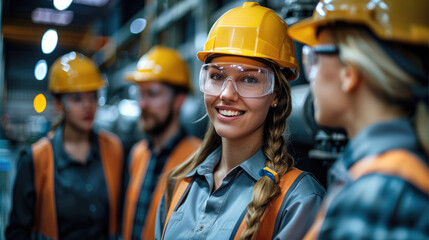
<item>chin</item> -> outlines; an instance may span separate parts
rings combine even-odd
[[[216,133],[221,137],[227,139],[237,139],[242,137],[243,135],[243,133],[237,132],[237,130],[236,128],[230,129],[232,128],[221,127],[217,127],[215,126]]]
[[[91,122],[92,123],[84,124],[83,124],[80,126],[81,130],[86,131],[91,131],[93,127],[93,123]]]

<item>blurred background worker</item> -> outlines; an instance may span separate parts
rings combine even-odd
[[[429,4],[428,0],[416,0],[406,5],[400,0],[369,1],[339,0],[321,0],[315,9],[313,17],[298,23],[289,30],[290,36],[310,46],[303,48],[304,63],[315,99],[315,116],[318,124],[345,128],[350,139],[342,157],[338,159],[330,171],[330,186],[328,195],[316,221],[308,235],[309,238],[336,239],[429,239],[429,215],[428,114]]]
[[[191,84],[188,66],[176,50],[161,46],[155,46],[138,61],[136,70],[131,74],[127,75],[126,79],[139,85],[139,105],[141,109],[140,124],[147,137],[135,144],[131,152],[128,165],[128,185],[125,198],[123,226],[123,239],[153,239],[156,213],[157,208],[165,187],[166,173],[187,159],[200,146],[199,138],[189,136],[181,125],[180,120],[180,110],[188,94],[191,90]]]
[[[6,234],[7,239],[91,239],[105,239],[117,235],[119,227],[119,206],[123,159],[122,147],[120,141],[113,135],[106,132],[97,131],[92,127],[98,102],[97,90],[104,86],[105,82],[95,64],[88,58],[78,52],[70,52],[57,59],[52,66],[49,76],[49,90],[54,96],[54,102],[56,109],[62,113],[62,118],[47,137],[41,139],[29,148],[21,152],[13,192],[12,212]]]

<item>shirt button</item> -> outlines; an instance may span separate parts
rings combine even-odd
[[[93,190],[93,186],[91,184],[87,184],[86,183],[85,188],[88,192],[91,192]]]
[[[89,206],[89,210],[91,213],[95,213],[96,211],[96,206],[94,204],[90,204]]]
[[[204,226],[202,225],[200,225],[199,229],[201,232],[204,228]]]

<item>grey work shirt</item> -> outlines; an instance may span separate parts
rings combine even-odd
[[[264,163],[267,159],[261,150],[241,164],[232,169],[224,178],[219,188],[212,192],[214,183],[213,178],[213,172],[220,160],[222,150],[220,146],[207,157],[205,161],[187,175],[187,177],[193,177],[194,181],[184,201],[172,214],[166,228],[164,239],[228,239],[235,234],[236,229],[241,222],[248,204],[252,198],[254,183],[260,179],[259,171],[264,167]],[[325,193],[324,189],[312,175],[304,172],[297,179],[290,188],[284,199],[278,215],[274,229],[273,239],[301,239],[310,227]],[[160,240],[165,218],[164,209],[164,199],[158,209],[155,238]]]

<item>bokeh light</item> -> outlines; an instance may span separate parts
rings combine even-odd
[[[45,97],[44,95],[40,93],[34,99],[33,104],[34,108],[38,114],[44,111],[46,107],[47,102]]]
[[[54,29],[48,29],[44,34],[42,38],[42,45],[41,45],[43,53],[48,54],[50,54],[56,48],[58,41],[58,35],[56,30]]]
[[[55,8],[61,11],[61,10],[65,10],[66,9],[71,5],[72,1],[73,0],[54,0],[53,3]]]
[[[145,29],[147,23],[146,19],[140,18],[136,18],[130,25],[130,32],[134,34],[137,34],[141,32]]]
[[[39,60],[36,64],[34,72],[35,78],[38,80],[42,80],[46,77],[48,68],[47,63],[46,61],[42,59],[43,60]]]

